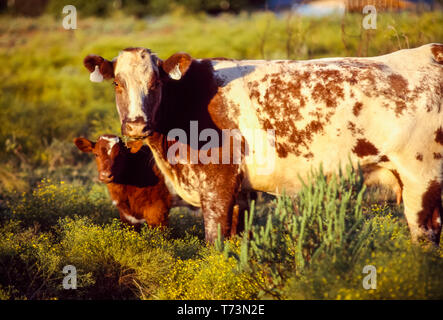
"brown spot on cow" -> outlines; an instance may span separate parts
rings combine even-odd
[[[442,212],[443,212],[441,198],[441,185],[437,180],[432,180],[429,184],[427,189],[422,198],[422,210],[418,214],[418,222],[420,227],[427,231],[432,231],[431,237],[434,239],[431,239],[434,243],[438,245],[440,240]]]
[[[389,162],[390,161],[388,157],[386,155],[382,155],[384,156],[381,156],[379,162]]]
[[[442,159],[442,154],[440,153],[433,153],[433,158],[437,160],[440,159]]]
[[[362,135],[364,132],[364,130],[360,128],[357,128],[355,124],[353,122],[349,121],[348,122],[347,127],[351,132],[353,136],[357,135],[358,134]]]
[[[392,105],[395,113],[398,116],[402,115],[407,108],[406,101],[411,102],[416,98],[412,96],[407,100],[409,92],[408,87],[408,81],[401,75],[393,72],[387,76],[385,71],[389,71],[389,67],[387,65],[380,63],[374,63],[370,61],[357,61],[350,59],[351,60],[342,61],[338,64],[351,75],[344,78],[345,81],[352,85],[357,81],[362,91],[367,97],[378,96],[383,96],[393,103],[391,104],[385,103],[384,106],[388,108]],[[357,102],[353,109],[354,115],[358,115],[362,106]],[[388,86],[382,86],[379,84],[388,84]],[[379,80],[383,78],[383,82]],[[351,98],[353,95],[351,90],[351,92]]]
[[[351,132],[354,136],[356,132],[355,125],[353,122],[348,121],[348,123],[347,127]]]
[[[285,148],[284,144],[277,144],[276,150],[279,158],[286,158],[288,155],[288,151],[286,147]]]
[[[421,153],[417,153],[415,157],[418,161],[423,161],[423,155]]]
[[[405,102],[400,100],[397,100],[396,103],[395,112],[397,116],[402,115],[403,111],[406,110],[407,107]]]
[[[443,64],[443,45],[439,44],[435,44],[431,47],[431,51],[434,57],[434,59],[437,63],[442,64]]]
[[[395,112],[397,116],[401,115],[407,107],[404,99],[407,95],[409,91],[408,88],[408,82],[405,78],[398,74],[395,73],[388,76],[390,87],[388,91],[393,93],[392,97],[395,102],[396,106],[395,108]]]
[[[307,159],[309,160],[310,159],[314,157],[314,154],[311,152],[308,153],[304,155],[303,156]]]
[[[399,96],[404,96],[408,91],[408,82],[404,77],[399,74],[394,73],[388,76],[389,83],[391,87],[390,88],[395,91],[398,97]]]
[[[314,87],[312,94],[313,99],[318,102],[323,101],[328,108],[333,108],[337,107],[338,103],[338,99],[344,99],[344,92],[342,86],[344,80],[342,75],[340,71],[336,70],[319,70],[315,72],[316,78],[320,80]]]
[[[356,117],[359,116],[361,109],[362,111],[363,104],[360,102],[356,102],[353,107],[353,113]]]
[[[370,142],[365,139],[357,139],[357,143],[352,150],[359,157],[363,157],[371,155],[377,155],[379,152],[377,148]]]
[[[439,127],[435,132],[435,139],[434,137],[435,142],[440,143],[438,144],[443,145],[443,131],[442,127]]]
[[[264,130],[273,129],[276,134],[276,148],[278,156],[281,158],[287,157],[288,153],[292,153],[297,156],[305,154],[314,136],[323,132],[324,125],[329,122],[330,117],[334,114],[335,110],[323,110],[319,109],[308,113],[313,120],[303,127],[297,129],[296,123],[304,119],[300,111],[305,107],[306,102],[305,98],[301,92],[302,88],[311,88],[313,93],[312,98],[324,103],[328,107],[332,109],[337,106],[339,98],[343,98],[344,94],[339,82],[340,72],[331,70],[316,71],[316,75],[306,71],[290,71],[291,79],[286,81],[282,76],[284,69],[281,73],[274,73],[266,75],[259,81],[254,81],[248,84],[250,99],[256,102],[260,111],[258,114],[261,125]],[[266,83],[266,90],[260,94],[259,87],[261,83]],[[269,119],[273,120],[271,123]]]

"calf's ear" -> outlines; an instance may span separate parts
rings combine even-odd
[[[85,138],[81,137],[74,139],[74,143],[77,147],[77,148],[83,152],[89,153],[92,152],[95,145],[95,143]]]
[[[179,80],[185,75],[189,68],[192,62],[192,58],[189,54],[185,53],[175,53],[170,57],[166,60],[161,62],[161,66],[164,71],[168,74],[171,79],[175,80]]]
[[[93,82],[100,82],[104,79],[109,79],[114,78],[114,67],[115,61],[110,61],[105,59],[100,56],[96,55],[89,55],[84,58],[83,63],[90,73],[90,80]]]

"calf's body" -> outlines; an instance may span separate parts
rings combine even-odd
[[[96,143],[83,138],[79,138],[75,139],[75,143],[79,149],[85,152],[90,152],[96,154],[96,160],[99,173],[99,179],[106,184],[114,205],[118,208],[121,221],[134,226],[138,229],[144,222],[151,226],[167,226],[169,209],[172,207],[175,197],[171,193],[166,185],[162,175],[156,166],[153,160],[151,151],[147,147],[143,147],[136,153],[132,153],[124,145],[118,137],[111,135],[100,136]]]

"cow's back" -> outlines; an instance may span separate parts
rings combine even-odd
[[[249,139],[249,161],[243,166],[246,176],[245,184],[254,189],[278,193],[284,188],[288,191],[297,191],[299,184],[298,174],[304,177],[311,167],[317,167],[321,162],[326,171],[334,171],[339,163],[346,164],[349,155],[353,161],[365,163],[379,162],[389,154],[392,160],[406,152],[421,152],[416,148],[425,141],[433,138],[436,128],[443,125],[441,113],[443,69],[433,49],[441,45],[431,44],[414,49],[397,51],[391,54],[370,58],[332,58],[302,61],[244,61],[226,60],[213,62],[216,76],[220,84],[220,92],[227,106],[226,115],[242,133],[252,129],[261,132],[264,137],[268,129],[275,133],[275,153],[263,148],[259,139]],[[263,170],[263,166],[271,164],[271,171]],[[383,161],[386,167],[390,167],[390,161]]]

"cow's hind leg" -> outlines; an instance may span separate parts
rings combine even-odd
[[[441,198],[442,180],[439,172],[440,168],[440,163],[439,167],[432,170],[427,171],[423,169],[417,172],[399,172],[399,176],[403,184],[403,196],[405,215],[407,219],[411,235],[413,241],[417,241],[422,239],[430,241],[435,244],[439,245],[442,223],[441,225],[443,211]],[[431,174],[434,170],[434,175]]]

